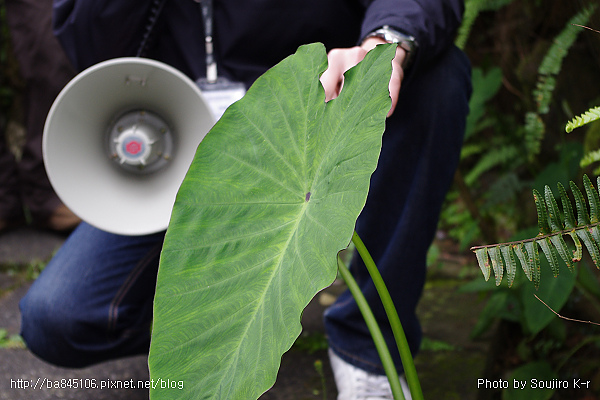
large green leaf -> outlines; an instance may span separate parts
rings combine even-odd
[[[273,385],[283,353],[289,349],[301,331],[300,319],[302,311],[317,292],[333,282],[337,270],[336,253],[349,245],[357,217],[365,204],[370,177],[376,166],[390,103],[388,90],[394,46],[379,46],[354,68],[346,73],[343,89],[338,99],[326,103],[319,76],[327,67],[326,51],[320,43],[304,46],[260,77],[241,100],[230,107],[200,145],[189,171],[179,191],[162,253],[155,298],[153,335],[149,359],[151,378],[155,381],[170,379],[183,382],[184,389],[156,389],[151,391],[152,398],[205,399],[255,399]]]

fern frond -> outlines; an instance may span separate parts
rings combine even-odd
[[[598,192],[591,182],[587,175],[584,175],[583,180],[584,186],[587,196],[590,207],[589,209],[590,213],[590,223],[593,224],[598,222],[598,212],[600,205],[600,201],[599,197]]]
[[[482,156],[480,160],[465,177],[465,181],[467,185],[471,185],[485,172],[499,165],[504,165],[515,160],[519,155],[519,149],[513,145],[506,145],[487,152]]]
[[[482,248],[476,249],[474,251],[476,255],[478,262],[478,263],[486,281],[489,279],[490,273],[490,265],[487,248],[483,247]]]
[[[550,228],[548,224],[547,211],[546,205],[544,203],[543,199],[539,193],[535,188],[533,192],[534,201],[536,206],[538,221],[538,226],[540,234],[544,235],[551,232]]]
[[[543,252],[548,260],[552,270],[555,277],[559,274],[558,258],[558,254],[549,237],[546,237],[536,242],[542,248]]]
[[[583,242],[592,258],[593,262],[597,267],[599,264],[600,254],[596,245],[593,240],[593,238],[589,231],[590,227],[586,229],[580,229],[575,231],[577,235]]]
[[[580,168],[584,168],[590,165],[599,161],[600,161],[600,149],[594,151],[592,151],[584,155],[580,161]]]
[[[590,222],[586,204],[582,194],[578,187],[571,180],[570,184],[571,190],[574,196],[577,212],[577,226],[588,225]]]
[[[465,9],[463,15],[463,20],[458,32],[457,37],[455,41],[455,45],[460,49],[464,49],[465,46],[471,31],[472,26],[477,18],[479,14],[482,4],[486,0],[467,0],[465,3]]]
[[[573,229],[576,227],[576,223],[574,215],[572,206],[565,189],[563,185],[559,181],[558,186],[565,221],[564,225],[566,229]]]
[[[576,263],[582,259],[584,245],[596,266],[600,268],[600,176],[595,188],[588,176],[584,174],[583,181],[586,199],[575,183],[569,182],[577,213],[577,221],[574,215],[574,208],[565,188],[559,182],[558,187],[562,207],[560,207],[550,188],[546,185],[543,197],[537,190],[532,191],[538,215],[539,234],[533,238],[513,242],[474,247],[470,250],[475,252],[480,267],[486,280],[490,277],[493,270],[497,286],[501,283],[505,269],[509,287],[513,284],[518,260],[527,278],[539,287],[541,268],[540,249],[549,263],[555,277],[559,275],[559,264],[562,260],[572,273]],[[564,236],[570,236],[574,251],[567,245]]]
[[[549,111],[553,93],[556,85],[556,77],[562,69],[563,61],[575,41],[581,30],[577,25],[585,25],[597,7],[598,5],[594,4],[582,10],[570,19],[564,28],[554,39],[553,43],[547,52],[538,69],[538,80],[536,86],[532,94],[537,104],[536,110],[528,112],[525,117],[525,136],[524,141],[528,154],[530,160],[539,153],[541,140],[543,139],[545,132],[545,127],[541,116],[547,114]]]
[[[538,81],[536,85],[536,89],[533,90],[533,95],[536,101],[538,108],[537,112],[540,114],[547,114],[549,111],[549,106],[552,99],[552,95],[556,86],[556,79],[554,76],[542,75],[538,77]]]
[[[574,230],[570,232],[569,233],[575,245],[575,249],[573,252],[573,257],[572,259],[573,263],[579,262],[582,259],[583,255],[583,247],[575,231]],[[574,269],[574,264],[572,264],[570,268]]]
[[[516,271],[517,267],[516,262],[514,255],[513,246],[504,246],[500,248],[500,249],[506,264],[507,280],[509,286],[512,286],[516,275]]]
[[[575,129],[597,120],[600,119],[600,107],[595,107],[590,109],[583,114],[579,116],[577,116],[572,120],[567,123],[565,130],[568,133],[572,132]]]
[[[569,20],[561,32],[555,38],[551,47],[542,61],[538,70],[539,75],[557,75],[560,71],[562,67],[562,62],[577,37],[582,30],[578,25],[586,25],[597,6],[595,4],[583,9]]]
[[[500,247],[496,246],[497,247],[492,247],[488,249],[488,250],[492,264],[492,268],[496,279],[496,285],[499,285],[501,283],[503,275],[504,267],[503,260],[502,262]]]
[[[586,25],[592,15],[597,8],[597,4],[591,4],[590,6],[583,9],[571,18],[567,23],[564,28],[555,39],[554,42],[544,58],[538,69],[539,75],[557,75],[560,71],[563,59],[581,31],[580,25]]]
[[[532,279],[532,264],[526,251],[524,243],[519,243],[512,246],[516,253],[524,271],[527,277],[531,281]]]
[[[539,287],[540,278],[541,272],[541,266],[540,262],[538,246],[535,241],[526,243],[526,248],[528,252],[529,256],[530,264],[530,268],[533,282],[536,288]]]
[[[558,253],[567,266],[572,272],[574,268],[573,257],[569,253],[568,247],[561,234],[548,237],[554,247],[558,252]],[[554,275],[556,276],[559,274],[557,273]]]
[[[560,218],[560,212],[557,204],[553,194],[547,185],[545,188],[545,199],[547,207],[548,215],[548,221],[550,225],[550,231],[555,231],[553,232],[559,231],[565,229]]]
[[[463,21],[460,27],[454,44],[461,49],[463,49],[470,35],[472,26],[481,11],[497,10],[504,6],[513,2],[515,0],[467,0],[465,3],[465,10],[463,14]]]
[[[524,135],[524,144],[528,154],[529,159],[533,161],[533,157],[540,152],[541,144],[545,131],[545,125],[540,115],[534,112],[527,112],[525,118]]]

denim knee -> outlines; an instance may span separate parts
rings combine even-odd
[[[80,367],[85,365],[83,353],[76,344],[85,340],[83,336],[78,334],[76,326],[82,323],[74,320],[73,316],[77,314],[73,309],[50,294],[31,289],[20,302],[21,318],[21,335],[30,351],[44,361],[63,367]]]

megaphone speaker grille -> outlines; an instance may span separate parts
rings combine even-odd
[[[85,70],[68,83],[56,99],[50,111],[45,125],[43,143],[44,160],[50,181],[62,201],[79,217],[102,230],[123,235],[138,235],[154,233],[166,229],[177,192],[193,158],[198,145],[214,123],[214,118],[197,85],[176,69],[157,61],[141,58],[120,58],[103,62]]]

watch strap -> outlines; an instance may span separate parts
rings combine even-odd
[[[412,36],[400,32],[386,25],[367,34],[363,40],[373,37],[381,38],[389,43],[395,43],[400,47],[406,51],[406,56],[402,64],[402,68],[405,70],[409,67],[413,60],[418,46],[416,39]]]

